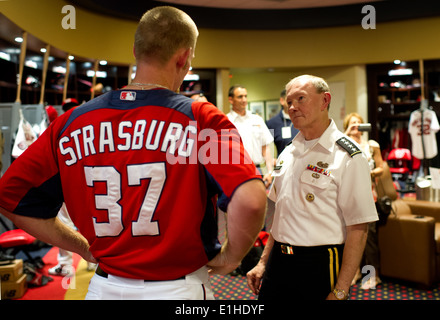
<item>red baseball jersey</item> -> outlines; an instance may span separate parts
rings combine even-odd
[[[179,278],[202,267],[219,252],[220,245],[217,239],[216,196],[221,194],[226,206],[236,188],[250,179],[259,179],[256,169],[242,145],[238,132],[223,113],[210,103],[198,102],[168,90],[124,90],[110,92],[60,116],[49,127],[10,167],[0,181],[0,206],[19,215],[47,218],[55,217],[64,201],[75,225],[90,243],[90,250],[104,271],[122,277],[152,280],[167,280]]]

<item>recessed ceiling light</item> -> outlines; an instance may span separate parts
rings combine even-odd
[[[412,75],[413,73],[413,69],[411,68],[399,68],[401,69],[390,70],[388,73],[389,76],[395,76],[408,75]]]

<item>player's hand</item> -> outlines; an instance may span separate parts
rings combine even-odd
[[[263,277],[265,271],[265,267],[262,263],[258,263],[255,267],[248,272],[246,276],[247,278],[248,287],[250,288],[255,295],[258,295],[260,290],[261,281]]]
[[[212,260],[208,262],[207,266],[208,268],[208,272],[211,274],[215,274],[226,275],[233,271],[238,267],[240,263],[228,261],[228,259],[227,255],[223,249],[222,251],[215,256]]]
[[[98,262],[93,256],[91,252],[88,250],[86,251],[85,251],[80,254],[82,258],[88,262],[97,264]]]
[[[264,183],[266,188],[267,188],[271,185],[273,178],[271,174],[270,173],[263,175],[263,181]]]
[[[230,248],[228,239],[227,238],[222,246],[221,250],[212,260],[208,262],[207,266],[209,274],[216,274],[225,275],[233,271],[240,265],[241,261],[238,257],[234,257],[231,252],[231,248]]]

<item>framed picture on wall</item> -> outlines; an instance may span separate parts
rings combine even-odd
[[[270,100],[272,101],[267,101],[265,102],[266,112],[266,117],[265,119],[266,121],[270,119],[274,116],[280,111],[281,107],[279,100]]]
[[[251,113],[256,114],[260,116],[264,119],[265,119],[265,105],[263,101],[259,101],[257,102],[250,102],[249,105],[249,109]]]

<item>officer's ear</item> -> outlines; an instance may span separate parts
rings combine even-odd
[[[324,92],[323,98],[322,109],[320,110],[324,111],[326,109],[328,110],[331,100],[331,94],[328,92]]]

